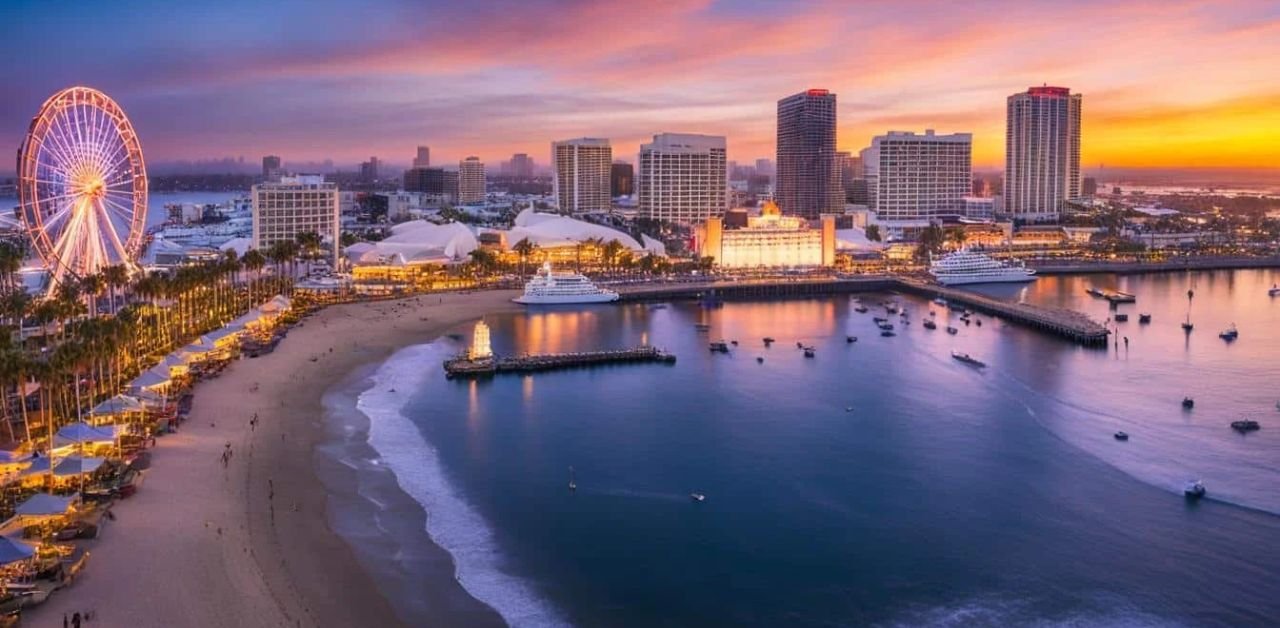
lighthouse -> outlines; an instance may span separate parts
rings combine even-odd
[[[491,358],[493,354],[491,349],[489,328],[483,321],[479,321],[474,328],[472,345],[469,354],[469,358],[474,360]]]

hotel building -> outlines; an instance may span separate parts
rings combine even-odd
[[[1066,202],[1081,198],[1080,150],[1081,94],[1071,94],[1067,87],[1031,87],[1027,92],[1010,95],[1007,100],[1006,162],[1004,178],[1004,212],[1011,218],[1028,222],[1056,221]]]
[[[485,178],[485,167],[478,157],[471,156],[459,162],[458,181],[458,199],[461,204],[473,204],[482,202],[486,199]]]
[[[910,132],[893,131],[873,138],[871,146],[861,152],[867,185],[868,208],[875,212],[876,221],[894,230],[903,227],[925,227],[932,221],[961,216],[965,213],[965,198],[971,194],[972,182],[971,157],[972,135],[967,133],[940,135],[927,129],[923,135]]]
[[[252,186],[253,247],[264,251],[277,242],[295,240],[299,233],[314,232],[324,238],[330,238],[334,244],[334,264],[336,269],[339,236],[341,228],[339,194],[337,184],[325,182],[321,175],[281,177],[280,182],[269,182]]]
[[[638,215],[642,218],[685,224],[702,221],[710,217],[722,215],[727,207],[727,192],[728,188],[725,138],[720,136],[664,133],[654,136],[653,142],[641,145],[639,156],[639,173],[637,179],[638,201]]]
[[[765,202],[760,216],[748,216],[745,227],[727,230],[721,217],[711,217],[695,229],[698,255],[712,257],[719,266],[727,268],[829,266],[834,265],[836,246],[835,216],[823,215],[818,229],[810,228],[806,219],[793,216],[783,216],[774,202]]]
[[[777,101],[776,177],[774,184],[775,197],[784,213],[813,219],[827,213],[841,213],[844,207],[844,196],[836,154],[836,95],[824,89],[811,89]]]
[[[554,192],[560,211],[565,213],[606,212],[611,209],[611,176],[612,154],[609,140],[601,138],[580,138],[552,143],[552,161],[555,174],[553,178]]]

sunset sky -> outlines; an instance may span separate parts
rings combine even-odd
[[[407,164],[417,144],[428,144],[438,164],[474,153],[492,164],[524,151],[545,165],[551,140],[582,136],[610,137],[617,157],[633,160],[639,144],[660,131],[727,135],[731,160],[773,156],[776,99],[813,86],[838,93],[840,149],[858,151],[872,135],[893,129],[974,133],[975,166],[1003,166],[1004,98],[1031,85],[1061,85],[1084,94],[1083,162],[1085,166],[1280,168],[1280,1],[1113,1],[928,2],[635,0],[626,2],[518,1],[335,1],[101,2],[57,0],[4,0],[0,21],[0,145],[14,151],[44,98],[73,83],[94,86],[114,97],[132,117],[150,162],[280,153],[288,161],[331,159],[346,164],[372,156]]]

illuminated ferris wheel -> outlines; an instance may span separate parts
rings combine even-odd
[[[102,92],[84,87],[72,87],[56,93],[45,102],[33,120],[18,155],[17,171],[22,220],[34,249],[49,269],[51,289],[69,276],[82,277],[118,263],[133,267],[142,250],[147,202],[147,180],[144,161],[137,135],[122,109]]]

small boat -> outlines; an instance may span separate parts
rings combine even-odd
[[[891,323],[885,322],[878,325],[881,330],[893,330],[895,326]]]
[[[1187,482],[1184,486],[1184,495],[1189,498],[1193,499],[1197,499],[1202,497],[1206,494],[1206,490],[1201,480]]]
[[[895,314],[899,313],[899,308],[895,305],[888,305],[885,307],[887,314]]]
[[[776,341],[775,340],[774,338],[770,337],[765,337],[764,339],[763,337],[763,342],[766,346],[771,344]]]
[[[1119,441],[1126,441],[1129,439],[1129,435],[1123,431],[1118,431],[1114,433],[1114,438]]]
[[[890,337],[897,336],[895,332],[889,329],[886,329],[881,331],[881,336],[884,337]]]
[[[1280,284],[1273,284],[1273,287],[1268,290],[1268,295],[1273,297],[1280,296]]]
[[[971,319],[965,317],[961,319],[966,325],[967,326],[971,324]]]
[[[857,342],[857,336],[852,336],[852,335],[846,337],[846,342],[847,344],[851,344]]]
[[[815,357],[815,349],[812,347],[805,347],[803,352],[805,358],[811,358]]]
[[[797,341],[796,346],[798,347],[796,348],[802,349],[804,348],[804,344],[803,346],[802,342]]]
[[[1235,341],[1238,337],[1238,331],[1234,323],[1229,327],[1229,328],[1219,333],[1219,337],[1224,340],[1229,341]]]
[[[1091,287],[1085,290],[1090,295],[1096,297],[1103,297],[1106,295],[1102,291]]]
[[[1186,409],[1192,409],[1194,406],[1194,402],[1193,398],[1189,397],[1185,397],[1182,401],[1182,407]]]
[[[975,324],[980,327],[981,325],[982,327],[982,320],[980,319],[975,319]]]
[[[1259,430],[1260,426],[1259,422],[1255,420],[1246,419],[1234,421],[1230,424],[1231,428],[1242,433]]]
[[[885,323],[888,322],[888,319],[883,317],[873,317],[873,322],[877,324]]]
[[[859,313],[866,313],[870,310],[864,305],[860,305],[856,307],[855,306],[854,310]]]
[[[705,494],[695,492],[690,494],[690,498],[695,502],[704,502],[706,498]]]
[[[853,412],[853,409],[855,409],[851,406],[847,406],[845,409],[846,412]]]
[[[927,329],[936,329],[937,327],[936,323],[932,320],[925,320],[923,323],[923,327]]]
[[[1190,333],[1193,329],[1193,325],[1190,321],[1188,316],[1187,320],[1182,323],[1181,327],[1186,333]]]
[[[1139,324],[1149,324],[1151,321],[1151,314],[1147,313],[1139,313]]]
[[[961,353],[953,350],[950,355],[956,360],[969,365],[980,367],[986,367],[985,363],[972,357],[967,353]]]
[[[930,310],[929,315],[931,317],[936,317],[936,311],[932,310]]]
[[[574,469],[571,465],[569,468],[569,478],[568,487],[570,491],[576,491],[577,485],[575,479]]]
[[[1115,322],[1128,322],[1128,314],[1121,313],[1117,313],[1114,317]]]
[[[950,326],[946,327],[946,332],[950,334],[954,335],[958,333],[958,329],[954,327]]]
[[[757,363],[761,363],[761,365],[764,361],[764,358],[762,357],[756,357]]]
[[[738,344],[739,344],[737,340],[731,340],[730,343],[734,346],[738,346]]]
[[[728,344],[723,341],[717,341],[709,343],[709,348],[711,352],[729,353],[729,348]]]
[[[947,305],[947,301],[943,298],[941,297],[937,297],[932,300],[933,303],[944,306]]]

